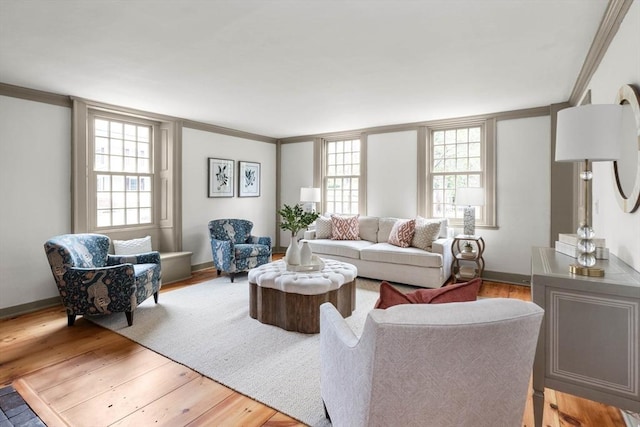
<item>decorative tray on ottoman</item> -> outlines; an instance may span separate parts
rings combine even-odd
[[[311,259],[311,263],[306,265],[291,265],[287,263],[286,259],[284,259],[286,266],[286,271],[301,272],[306,272],[319,271],[323,269],[325,265],[321,258],[315,255],[313,255]]]

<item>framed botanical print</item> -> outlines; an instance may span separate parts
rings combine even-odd
[[[238,197],[260,197],[261,172],[261,167],[260,163],[254,162],[239,161],[239,171],[238,178],[239,182],[238,187]]]
[[[234,197],[234,161],[232,160],[212,158],[208,158],[208,198],[223,197]]]

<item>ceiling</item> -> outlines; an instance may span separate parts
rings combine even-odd
[[[0,82],[183,118],[277,138],[333,132],[376,126],[440,119],[542,106],[568,100],[607,6],[606,0],[260,0],[128,0],[0,0]]]

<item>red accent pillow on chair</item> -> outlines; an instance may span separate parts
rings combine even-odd
[[[451,285],[435,289],[420,289],[410,293],[405,294],[395,288],[387,282],[383,281],[380,286],[380,296],[374,308],[383,309],[402,304],[431,304],[455,302],[462,302],[475,301],[477,297],[482,281],[479,277],[468,282]]]

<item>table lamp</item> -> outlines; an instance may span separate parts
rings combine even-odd
[[[475,207],[484,205],[484,191],[482,188],[472,187],[466,188],[458,188],[456,191],[456,196],[455,203],[459,206],[465,206],[463,219],[464,225],[463,234],[469,236],[473,236],[475,232]]]
[[[623,106],[614,104],[595,104],[569,108],[559,111],[557,115],[556,144],[555,160],[559,162],[580,162],[584,164],[584,169],[579,175],[581,179],[584,192],[584,206],[583,217],[577,230],[578,240],[578,264],[570,265],[570,273],[589,276],[604,276],[604,270],[600,268],[593,268],[596,262],[595,253],[596,248],[592,239],[595,234],[589,222],[589,214],[592,173],[590,163],[596,161],[610,161],[617,160],[620,155],[620,141],[622,133]]]
[[[321,201],[321,188],[305,187],[301,187],[300,192],[300,201],[304,206],[305,211],[310,212],[316,212],[316,203]]]

